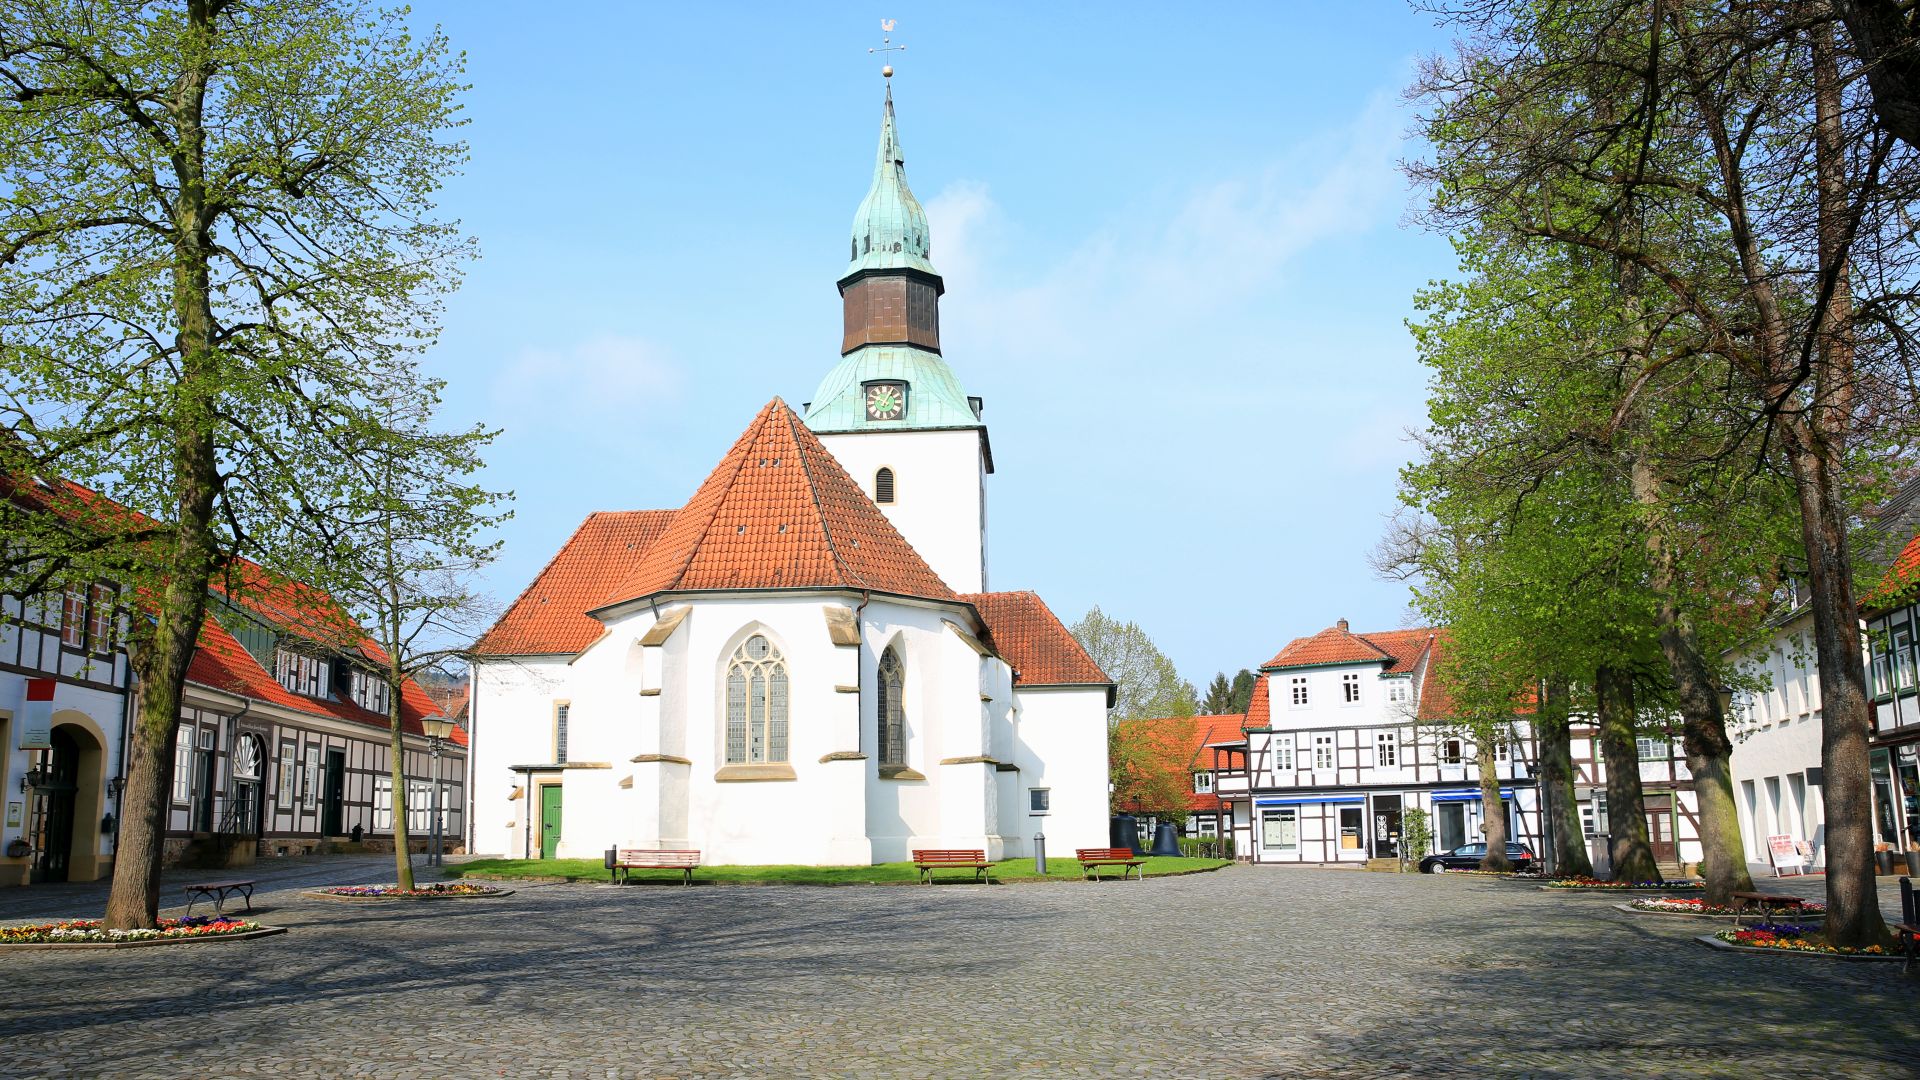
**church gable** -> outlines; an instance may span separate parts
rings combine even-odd
[[[776,397],[760,413],[636,567],[601,602],[604,607],[667,591],[780,588],[848,588],[943,600],[958,599],[794,413]]]

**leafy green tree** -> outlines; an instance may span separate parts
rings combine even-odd
[[[1215,715],[1230,714],[1232,710],[1233,694],[1232,687],[1223,671],[1216,674],[1209,685],[1206,693],[1200,704],[1200,712],[1206,715]]]
[[[1112,808],[1118,810],[1143,812],[1178,825],[1184,823],[1189,814],[1188,805],[1196,754],[1198,724],[1190,715],[1161,718],[1124,720],[1111,727],[1109,753]]]
[[[1920,441],[1920,391],[1910,362],[1920,273],[1909,213],[1920,192],[1920,156],[1874,122],[1870,81],[1858,57],[1838,47],[1835,6],[1819,0],[1728,7],[1645,0],[1599,0],[1575,5],[1552,0],[1461,0],[1443,12],[1456,24],[1457,54],[1426,65],[1414,89],[1434,153],[1411,168],[1432,189],[1431,219],[1443,228],[1483,228],[1605,258],[1608,270],[1630,266],[1645,282],[1633,295],[1660,300],[1627,321],[1683,315],[1690,340],[1662,357],[1662,385],[1685,384],[1694,403],[1711,403],[1717,425],[1739,416],[1760,438],[1740,440],[1724,451],[1756,473],[1778,467],[1791,485],[1823,694],[1822,759],[1828,817],[1827,938],[1838,945],[1865,946],[1888,941],[1872,878],[1871,786],[1867,750],[1872,728],[1853,580],[1849,518],[1878,478],[1875,463]],[[1650,383],[1629,380],[1615,387],[1615,415],[1639,417]],[[1683,708],[1705,711],[1704,690],[1692,677],[1679,689]]]
[[[309,516],[298,522],[315,557],[303,570],[302,578],[326,589],[365,630],[379,652],[375,659],[387,689],[392,811],[397,879],[402,889],[413,888],[403,733],[403,696],[408,683],[471,660],[473,645],[496,612],[479,584],[478,573],[493,560],[499,544],[484,537],[509,516],[494,509],[505,497],[468,481],[483,465],[478,455],[496,433],[483,430],[441,432],[434,425],[441,383],[408,371],[390,383],[410,390],[406,396],[388,394],[376,404],[382,422],[363,431],[348,455],[352,484],[342,484],[347,497],[333,513]]]
[[[1095,606],[1069,630],[1103,671],[1116,683],[1115,704],[1109,715],[1114,720],[1193,716],[1198,708],[1198,698],[1192,685],[1180,677],[1174,664],[1135,622],[1120,623]]]
[[[1250,703],[1256,677],[1251,670],[1243,668],[1229,680],[1225,672],[1219,672],[1209,684],[1207,692],[1200,705],[1201,712],[1207,715],[1228,715],[1245,713]]]
[[[437,337],[439,304],[472,246],[455,225],[434,219],[433,195],[466,158],[464,145],[452,139],[463,61],[438,34],[415,40],[400,15],[351,0],[171,0],[135,5],[104,0],[14,0],[0,4],[0,291],[0,411],[15,437],[0,444],[0,471],[11,477],[63,475],[107,496],[126,513],[77,493],[51,514],[0,516],[14,592],[58,577],[115,580],[139,603],[129,648],[140,691],[126,752],[127,780],[107,926],[130,929],[154,924],[173,749],[183,686],[215,575],[244,555],[272,570],[304,566],[301,520],[334,512],[357,485],[344,452],[382,424],[378,401],[420,389],[401,360]]]

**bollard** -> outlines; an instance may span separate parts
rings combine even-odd
[[[1034,835],[1035,869],[1036,873],[1043,876],[1047,874],[1046,839],[1044,833],[1037,833]]]

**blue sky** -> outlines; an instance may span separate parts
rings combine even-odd
[[[1357,629],[1390,629],[1406,622],[1406,587],[1374,579],[1367,565],[1422,412],[1425,381],[1404,328],[1414,288],[1453,269],[1445,241],[1406,223],[1415,201],[1399,171],[1413,117],[1399,95],[1418,56],[1446,44],[1427,19],[1400,3],[1031,7],[899,4],[887,7],[556,5],[541,8],[445,1],[416,4],[416,22],[440,24],[469,58],[471,166],[449,186],[442,209],[479,238],[484,255],[454,299],[431,367],[450,380],[447,418],[502,425],[486,482],[518,493],[492,590],[510,600],[590,510],[680,506],[769,397],[802,403],[837,359],[841,318],[834,280],[843,267],[851,216],[869,181],[881,104],[879,17],[898,19],[895,92],[909,179],[932,219],[934,263],[946,277],[944,351],[969,393],[983,397],[999,472],[990,481],[990,586],[1035,589],[1069,623],[1092,605],[1143,625],[1193,682],[1265,660],[1288,640],[1348,617]]]

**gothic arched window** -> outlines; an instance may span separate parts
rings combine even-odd
[[[726,764],[754,764],[785,763],[788,759],[788,672],[783,658],[764,635],[756,634],[746,640],[728,662],[726,696]]]
[[[878,664],[878,702],[880,763],[884,766],[905,765],[904,677],[903,665],[896,648],[890,646],[883,654]]]
[[[874,484],[875,502],[879,504],[891,504],[895,502],[895,475],[891,467],[882,467],[876,471]]]

